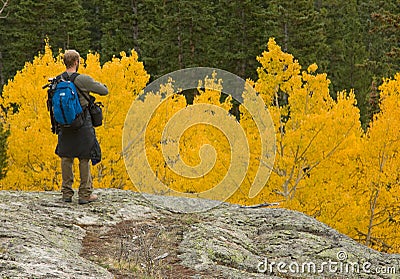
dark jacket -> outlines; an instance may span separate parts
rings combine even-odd
[[[84,123],[82,127],[78,129],[62,128],[61,129],[58,135],[58,142],[55,153],[61,157],[87,159],[91,159],[93,164],[100,162],[101,158],[101,150],[97,140],[94,128],[92,124],[90,113],[86,108],[88,103],[86,99],[81,94],[88,94],[91,92],[102,95],[108,94],[108,90],[106,86],[93,80],[90,76],[84,75],[80,75],[75,78],[74,84],[78,88],[81,106],[84,110]]]

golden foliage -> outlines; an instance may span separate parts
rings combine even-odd
[[[227,168],[230,164],[230,154],[229,143],[225,135],[218,129],[210,125],[199,123],[188,127],[181,136],[179,140],[179,153],[183,162],[190,167],[195,167],[201,163],[202,159],[199,155],[199,150],[206,145],[213,146],[218,157],[217,158],[214,165],[210,171],[204,174],[197,178],[183,176],[173,170],[165,163],[163,155],[163,146],[167,144],[161,140],[162,135],[169,121],[179,121],[184,125],[189,122],[186,118],[172,119],[179,111],[184,110],[187,106],[186,101],[184,96],[180,94],[172,94],[157,108],[146,130],[146,151],[148,160],[153,171],[157,176],[160,181],[171,189],[183,193],[196,193],[206,191],[212,188],[220,182],[226,174]],[[199,89],[194,99],[194,104],[212,104],[227,110],[231,107],[229,97],[221,104],[219,100],[221,87],[215,82],[215,90],[208,89],[204,90]],[[207,77],[204,82],[208,83],[208,88],[214,81],[213,77],[209,79]],[[169,90],[173,91],[171,82]],[[192,114],[192,118],[197,116]]]
[[[380,111],[374,117],[373,121],[362,139],[362,148],[357,159],[356,164],[358,171],[357,180],[355,184],[362,191],[357,198],[359,204],[362,205],[363,210],[358,211],[357,214],[361,222],[356,226],[357,232],[354,237],[358,237],[368,245],[381,250],[392,252],[398,252],[400,249],[400,234],[399,225],[400,217],[399,212],[400,174],[400,113],[399,109],[400,101],[400,74],[396,74],[393,79],[386,79],[380,89]]]
[[[368,130],[364,133],[361,129],[354,93],[339,92],[337,100],[330,99],[328,88],[329,82],[324,74],[314,74],[316,66],[311,65],[306,72],[301,72],[298,63],[290,55],[280,52],[280,48],[271,39],[268,45],[270,51],[263,53],[259,60],[262,65],[259,70],[259,79],[254,85],[266,101],[273,116],[277,135],[277,154],[273,173],[263,191],[264,197],[261,201],[281,201],[284,207],[301,211],[318,219],[369,246],[388,252],[398,252],[400,247],[399,214],[399,162],[400,117],[398,108],[400,103],[400,74],[396,75],[393,80],[386,80],[381,87],[381,111],[376,115]]]
[[[49,45],[47,43],[44,54],[39,54],[31,63],[27,63],[4,88],[1,105],[9,109],[3,116],[11,133],[8,139],[8,175],[1,183],[1,189],[34,190],[58,190],[61,186],[60,159],[54,154],[57,141],[57,137],[50,132],[50,117],[46,107],[47,92],[41,88],[46,83],[48,78],[56,76],[65,70],[60,52],[55,59]],[[96,98],[105,105],[103,110],[104,116],[104,125],[96,129],[97,136],[103,151],[103,161],[92,170],[94,177],[95,186],[102,187],[132,188],[121,156],[122,144],[122,130],[126,114],[132,101],[146,85],[150,76],[145,72],[142,63],[137,61],[137,55],[133,50],[130,56],[121,52],[121,58],[114,58],[101,67],[98,54],[88,54],[86,62],[82,60],[80,72],[87,73],[97,80],[107,85],[110,92],[108,96]],[[13,107],[18,107],[14,112]]]

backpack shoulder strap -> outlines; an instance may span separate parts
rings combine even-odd
[[[63,72],[59,77],[64,81],[69,81],[70,79],[70,78],[67,72]]]
[[[75,78],[80,75],[78,74],[80,73],[75,72],[70,75],[72,76],[69,76],[69,80],[72,82],[74,82]]]
[[[66,72],[64,72],[59,76],[65,81],[69,81],[74,82],[75,78],[78,76],[80,76],[78,75],[80,74],[75,72],[70,75]]]
[[[79,89],[79,88],[74,82],[74,81],[80,74],[76,72],[73,73],[69,76],[67,72],[64,72],[66,73],[62,73],[65,74],[68,78],[68,80],[74,83],[76,88],[77,88],[78,94],[82,95],[89,103],[91,102],[89,97],[83,92]]]
[[[61,73],[60,75],[56,76],[53,80],[54,83],[57,83],[63,80],[63,77]]]

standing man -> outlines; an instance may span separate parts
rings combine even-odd
[[[89,96],[89,91],[101,95],[108,95],[108,90],[106,86],[96,81],[91,77],[87,75],[78,75],[77,72],[79,68],[80,60],[80,56],[78,52],[74,50],[67,50],[64,55],[64,63],[67,71],[62,74],[63,79],[71,79],[74,83],[79,93],[79,100],[84,112],[84,125],[78,129],[61,127],[58,137],[58,142],[55,153],[61,157],[62,183],[62,200],[65,202],[72,202],[72,198],[74,194],[72,186],[74,180],[73,167],[74,158],[78,158],[79,162],[80,182],[78,194],[79,198],[79,204],[84,204],[92,202],[98,199],[97,195],[93,194],[93,190],[92,179],[90,169],[90,160],[94,164],[98,163],[101,159],[101,152],[99,144],[96,137],[90,114],[87,108]]]

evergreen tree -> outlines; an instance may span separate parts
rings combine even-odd
[[[379,111],[379,92],[377,89],[381,83],[381,79],[387,71],[387,64],[382,60],[384,51],[383,50],[387,48],[381,35],[377,32],[372,32],[375,24],[371,14],[378,12],[380,4],[374,0],[369,0],[358,3],[358,10],[361,26],[362,45],[364,46],[366,52],[366,56],[360,65],[360,69],[364,72],[364,76],[361,81],[365,87],[365,98],[364,102],[358,102],[358,106],[361,107],[361,118],[364,129],[368,126],[370,121],[372,120],[373,114]]]
[[[377,5],[375,4],[374,8],[370,15],[371,21],[370,34],[376,38],[378,34],[378,39],[370,43],[375,47],[371,49],[372,54],[375,56],[370,58],[378,67],[374,68],[374,73],[382,77],[387,77],[392,75],[400,70],[400,37],[399,39],[400,31],[400,7],[397,0],[391,0]]]
[[[125,0],[120,2],[116,5],[114,1],[104,1],[104,9],[103,20],[101,30],[103,34],[101,38],[101,46],[102,60],[103,62],[108,60],[115,55],[119,56],[120,51],[124,51],[128,53],[137,46],[137,42],[134,39],[134,31],[136,27],[134,23],[136,21],[137,13],[135,15],[135,10],[137,6],[137,1],[131,1]]]
[[[256,70],[258,66],[258,62],[254,58],[264,50],[268,41],[268,29],[265,23],[267,16],[266,11],[269,5],[263,1],[252,1],[248,0],[242,1],[237,0],[231,1],[227,0],[223,0],[218,7],[217,23],[221,30],[221,39],[219,44],[219,48],[221,57],[221,67],[230,71],[243,78],[250,78],[254,79],[256,76]]]
[[[325,70],[327,65],[327,53],[329,49],[325,27],[324,18],[325,14],[323,9],[318,10],[314,4],[314,1],[306,0],[297,1],[283,0],[284,1],[272,0],[270,4],[268,15],[268,28],[273,31],[271,35],[276,38],[276,42],[281,45],[283,50],[292,53],[300,63],[306,67],[311,64],[316,63],[320,66],[320,70]]]
[[[170,59],[175,59],[165,50],[169,50],[171,46],[171,27],[164,23],[165,21],[165,5],[167,5],[167,0],[160,4],[160,1],[154,0],[147,0],[141,2],[138,6],[137,12],[138,34],[137,43],[138,47],[137,51],[140,59],[144,64],[146,69],[151,75],[151,80],[169,72],[168,63]]]
[[[101,0],[84,0],[86,1],[81,0],[80,2],[84,11],[85,16],[88,20],[88,25],[87,29],[89,32],[90,41],[89,48],[92,51],[100,53],[101,51],[101,40],[103,35],[101,27],[103,22],[106,18],[105,7],[106,2]]]
[[[364,121],[368,110],[366,101],[370,85],[370,76],[367,70],[361,66],[366,59],[367,53],[363,41],[363,34],[362,23],[359,12],[358,1],[354,0],[345,2],[333,0],[323,1],[323,8],[327,9],[326,25],[327,35],[328,33],[327,42],[331,47],[329,53],[329,65],[327,69],[328,76],[331,80],[331,95],[335,98],[338,91],[346,90],[349,91],[354,89],[358,105],[361,111],[361,120]]]
[[[379,91],[375,90],[382,84],[382,77],[388,77],[392,75],[400,69],[398,65],[399,57],[396,53],[396,47],[399,42],[397,38],[399,31],[396,27],[396,20],[399,9],[397,2],[393,0],[387,1],[379,1],[371,0],[358,2],[358,11],[361,24],[362,44],[365,49],[366,55],[360,66],[361,72],[363,76],[357,81],[363,85],[361,96],[365,99],[358,98],[358,103],[361,110],[361,118],[364,128],[367,127],[372,119],[373,113],[378,111],[377,99],[379,99]]]
[[[64,49],[75,49],[86,54],[90,47],[89,31],[88,30],[89,25],[87,20],[85,11],[78,0],[67,1],[57,0],[53,0],[52,4],[56,13],[62,11],[63,11],[59,17],[50,17],[48,23],[44,23],[44,29],[52,33],[45,34],[50,37],[53,47],[60,47]],[[53,29],[48,27],[53,25]]]
[[[4,73],[3,55],[0,49],[0,93],[5,82]],[[0,22],[8,16],[8,8],[6,11],[6,9],[8,5],[8,1],[3,1],[2,6],[0,6]],[[0,36],[0,45],[5,42],[2,42],[2,38]],[[0,26],[0,30],[1,32],[1,28]]]
[[[36,30],[28,30],[29,28],[36,29],[38,26],[38,20],[45,9],[45,5],[43,2],[39,2],[26,0],[17,0],[10,3],[10,14],[6,19],[2,20],[2,24],[0,26],[0,32],[3,36],[0,36],[0,50],[2,54],[2,63],[4,65],[4,82],[5,82],[14,75],[17,70],[23,67],[24,63],[32,59],[35,53],[30,53],[29,49],[34,49],[37,54],[37,50],[41,49],[43,42],[36,40]]]
[[[59,0],[34,1],[30,0],[15,0],[10,2],[9,11],[9,16],[2,20],[0,27],[0,51],[2,55],[3,72],[5,80],[11,78],[18,70],[22,68],[25,62],[31,61],[36,54],[44,49],[44,40],[48,37],[55,48],[73,48],[86,54],[89,44],[87,26],[87,22],[84,15],[84,10],[77,0],[67,2]]]

